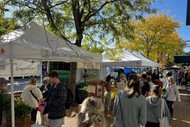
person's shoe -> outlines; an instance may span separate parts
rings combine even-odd
[[[172,120],[176,121],[177,119],[176,118],[172,118]]]

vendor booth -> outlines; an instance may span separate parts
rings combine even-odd
[[[106,75],[106,68],[109,67],[123,67],[134,68],[138,68],[142,69],[148,67],[153,67],[151,68],[155,67],[153,68],[158,67],[160,67],[159,63],[157,63],[145,57],[141,54],[138,52],[133,52],[129,50],[125,49],[124,49],[122,54],[120,56],[121,60],[111,60],[110,61],[109,56],[107,56],[104,52],[102,55],[102,77],[106,77],[107,73]]]
[[[40,26],[33,22],[31,22],[25,26],[8,34],[4,35],[0,37],[0,49],[1,49],[0,53],[1,61],[7,60],[8,59],[10,60],[11,84],[11,99],[12,123],[12,127],[15,127],[14,108],[14,77],[14,72],[13,68],[14,66],[13,64],[15,60],[37,61],[56,61],[73,62],[94,63],[101,63],[102,59],[101,55],[99,55],[83,50],[79,47],[64,40],[59,37],[48,31],[43,27]]]

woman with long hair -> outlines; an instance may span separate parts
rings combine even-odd
[[[146,98],[147,106],[147,122],[145,127],[158,127],[160,126],[159,121],[159,120],[161,117],[161,107],[162,103],[164,103],[164,107],[165,113],[163,115],[168,117],[168,120],[170,120],[170,113],[167,105],[164,99],[161,98],[161,91],[160,86],[156,85],[153,85],[151,90],[151,94],[150,96]]]
[[[81,109],[77,117],[77,127],[106,127],[106,120],[104,116],[104,108],[103,104],[100,99],[99,99],[95,97],[89,97],[87,98],[83,101],[83,102],[81,106]]]
[[[165,92],[166,97],[166,101],[172,117],[173,117],[173,110],[175,101],[181,101],[178,89],[176,85],[176,81],[175,81],[174,77],[170,76],[169,78],[168,76],[166,88],[166,94]]]
[[[113,123],[112,127],[139,127],[140,125],[144,126],[146,124],[147,118],[147,107],[145,97],[140,94],[140,84],[139,77],[135,74],[130,74],[128,78],[128,82],[126,86],[125,90],[121,90],[117,95],[115,99],[114,104],[113,114],[115,117],[114,123]]]

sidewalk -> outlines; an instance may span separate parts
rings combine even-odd
[[[69,117],[65,117],[64,121],[65,119],[65,124],[61,127],[76,127],[76,121],[77,123],[76,117],[71,118]],[[45,127],[47,126],[41,125],[40,126],[41,122],[40,114],[38,111],[37,118],[37,123],[31,126],[32,127]],[[113,120],[113,118],[108,118],[108,127],[109,127]]]
[[[61,127],[76,127],[76,118],[74,117],[75,118],[65,117],[64,121],[65,119],[65,124]],[[37,123],[32,125],[31,127],[46,127],[48,126],[40,125],[41,123],[40,113],[38,111],[37,116]]]

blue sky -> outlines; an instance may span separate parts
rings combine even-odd
[[[159,13],[165,13],[170,16],[174,16],[175,21],[177,21],[181,22],[181,27],[177,29],[178,32],[180,36],[183,40],[190,40],[190,26],[186,26],[186,21],[187,5],[187,0],[160,0],[160,3],[159,0],[155,0],[157,1],[153,4],[153,7],[157,8]],[[187,52],[189,52],[190,50],[190,48],[185,48],[184,50]],[[190,42],[187,43],[190,45]]]

